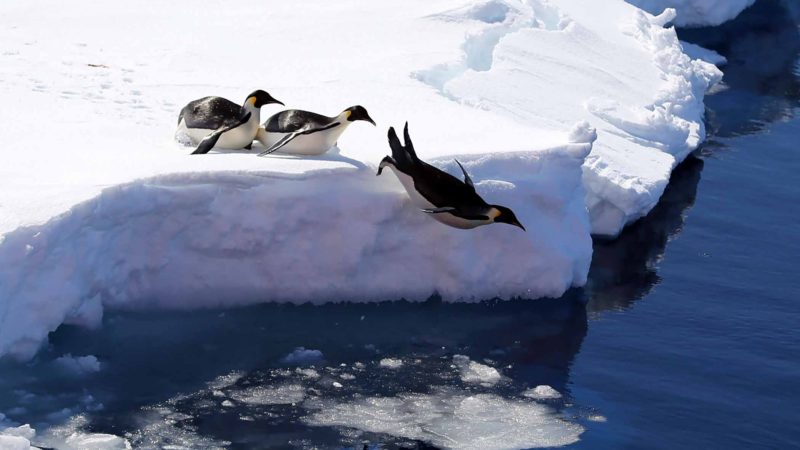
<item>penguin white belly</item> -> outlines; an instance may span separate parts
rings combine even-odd
[[[216,148],[235,149],[241,149],[252,143],[255,137],[258,125],[258,121],[251,121],[226,132],[221,135],[215,146]],[[181,120],[176,131],[176,139],[181,140],[181,136],[188,136],[192,145],[196,145],[215,130],[198,128],[187,128],[184,120]]]
[[[331,129],[309,134],[305,134],[299,135],[278,150],[277,153],[304,155],[312,156],[321,155],[325,153],[334,146],[346,127],[341,125]],[[265,147],[270,147],[286,135],[285,133],[266,132],[260,134],[265,137],[260,140]]]
[[[437,207],[431,203],[420,194],[415,188],[413,178],[406,174],[398,170],[393,166],[389,165],[388,167],[393,171],[407,192],[413,205],[420,209],[433,209]],[[428,214],[437,221],[456,228],[465,229],[469,229],[484,225],[491,223],[491,220],[471,220],[462,218],[446,212],[444,213],[436,213]]]

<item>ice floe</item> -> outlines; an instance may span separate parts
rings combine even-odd
[[[585,283],[591,256],[591,233],[612,236],[655,206],[675,166],[703,140],[703,95],[722,75],[712,64],[686,55],[672,27],[673,9],[654,17],[623,1],[557,0],[435,0],[427,2],[381,2],[361,5],[243,1],[225,9],[225,21],[216,20],[218,11],[181,0],[158,6],[157,15],[131,4],[96,4],[91,15],[64,3],[41,9],[26,3],[3,2],[0,14],[16,27],[0,29],[0,51],[4,56],[0,100],[20,107],[0,110],[4,162],[0,178],[0,354],[30,359],[60,324],[100,325],[105,308],[193,308],[270,301],[295,302],[424,300],[437,293],[446,301],[475,301],[491,298],[558,296],[571,287]],[[263,88],[288,105],[333,114],[354,103],[366,106],[380,127],[353,126],[330,153],[313,159],[280,155],[259,159],[249,152],[218,152],[197,157],[171,140],[178,109],[190,99],[219,94],[237,101],[255,88]],[[484,199],[513,208],[528,233],[499,224],[468,232],[446,228],[412,208],[396,179],[374,176],[375,165],[387,151],[385,129],[409,121],[419,156],[458,176],[453,157],[460,158]],[[313,24],[288,45],[273,45],[255,57],[251,45],[241,45],[241,36],[254,43],[282,43],[300,20]],[[216,36],[209,41],[190,38],[199,34]],[[238,33],[223,32],[233,22]]]

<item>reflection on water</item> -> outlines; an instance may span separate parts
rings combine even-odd
[[[646,216],[628,227],[617,239],[610,241],[597,240],[594,244],[594,252],[586,292],[590,300],[587,307],[591,312],[625,309],[644,296],[660,281],[657,272],[657,266],[663,256],[667,243],[672,236],[680,233],[686,212],[694,203],[701,172],[704,164],[702,160],[691,155],[676,168],[671,177],[670,182],[656,207]]]
[[[735,20],[718,27],[679,30],[679,38],[715,50],[728,58],[728,64],[723,66],[724,82],[728,89],[706,98],[708,131],[717,137],[727,137],[760,132],[768,123],[792,118],[800,96],[800,85],[797,63],[800,52],[800,32],[797,25],[800,20],[800,4],[794,0],[760,0],[746,10]]]

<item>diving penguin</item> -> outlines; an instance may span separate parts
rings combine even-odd
[[[283,103],[275,99],[263,90],[256,90],[249,95],[241,106],[225,98],[214,96],[205,97],[188,103],[181,111],[179,115],[176,136],[184,134],[188,136],[193,144],[199,144],[193,154],[205,154],[215,147],[230,149],[250,149],[259,127],[261,106],[275,103],[283,105]]]
[[[336,144],[338,139],[348,126],[354,121],[361,120],[375,124],[365,108],[361,106],[353,106],[346,109],[336,117],[329,117],[311,112],[295,109],[282,111],[270,117],[259,129],[256,137],[267,149],[258,155],[264,156],[279,150],[283,153],[306,155],[321,155],[327,151]]]
[[[406,122],[404,130],[405,147],[401,144],[393,127],[389,128],[388,137],[393,156],[385,156],[379,166],[377,175],[381,175],[384,168],[389,167],[395,174],[407,191],[413,204],[440,222],[456,228],[468,229],[497,222],[510,224],[525,229],[519,222],[512,210],[506,207],[487,204],[476,192],[472,181],[461,164],[456,160],[464,176],[464,183],[451,175],[420,160],[416,154],[408,132],[408,126]]]

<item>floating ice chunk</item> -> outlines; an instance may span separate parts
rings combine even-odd
[[[306,369],[298,368],[295,370],[295,374],[296,373],[303,376],[307,378],[316,379],[314,378],[319,378],[319,372],[314,369],[310,368],[304,368]]]
[[[242,378],[243,374],[239,372],[231,372],[231,373],[224,375],[218,377],[212,381],[208,383],[208,387],[213,390],[217,390],[226,388],[232,385]]]
[[[293,365],[310,365],[321,362],[323,359],[323,355],[320,350],[308,349],[301,347],[297,347],[295,350],[281,359],[282,363]]]
[[[301,385],[291,384],[275,387],[267,387],[257,386],[230,393],[231,398],[240,402],[255,405],[264,405],[293,404],[302,401],[305,397],[305,388]]]
[[[424,441],[438,447],[452,449],[479,449],[483,450],[561,446],[576,442],[583,431],[581,426],[562,419],[546,406],[532,402],[508,400],[493,394],[468,395],[461,391],[449,389],[440,389],[431,394],[402,394],[396,397],[369,397],[346,403],[326,402],[320,410],[305,419],[309,424],[323,426],[343,426],[376,433],[384,433],[400,437]]]
[[[560,393],[549,385],[540,385],[532,389],[528,389],[521,394],[526,397],[540,400],[549,399],[557,399],[563,397]]]
[[[74,357],[70,354],[66,354],[54,360],[54,364],[59,367],[63,371],[75,376],[81,376],[99,372],[101,369],[101,364],[95,356],[91,355],[76,357]]]
[[[380,367],[392,369],[396,369],[401,368],[403,364],[402,360],[394,358],[385,358],[380,360],[379,365]]]
[[[129,442],[125,439],[115,435],[99,433],[84,433],[76,432],[69,436],[65,441],[68,449],[81,450],[128,450],[132,448]]]
[[[29,440],[22,437],[17,436],[0,434],[0,449],[7,450],[28,450],[36,447],[31,447]]]
[[[607,418],[604,416],[597,414],[594,414],[587,416],[586,419],[593,422],[597,422],[602,423],[607,422]]]
[[[486,385],[493,385],[502,379],[501,375],[495,368],[472,361],[467,356],[461,355],[454,355],[453,361],[460,373],[461,380],[466,383]]]
[[[32,440],[36,435],[36,431],[27,424],[15,427],[8,427],[4,429],[2,424],[0,422],[0,435],[9,436],[15,436],[24,438],[28,440]]]

